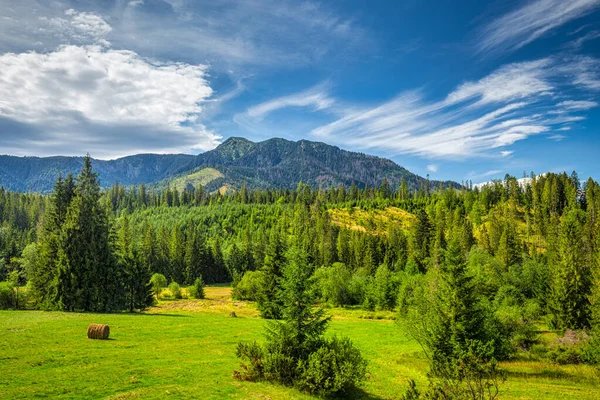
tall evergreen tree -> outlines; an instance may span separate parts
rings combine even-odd
[[[281,290],[282,269],[285,263],[285,250],[279,231],[273,229],[271,233],[263,267],[262,268],[264,275],[264,286],[258,295],[257,305],[263,318],[272,319],[281,319],[283,304]]]
[[[120,275],[110,242],[110,229],[105,209],[100,203],[100,190],[97,174],[92,171],[91,158],[87,155],[77,181],[74,197],[69,206],[59,241],[57,275],[52,283],[56,288],[56,296],[54,300],[57,307],[68,311],[111,311],[123,309],[123,288]]]
[[[584,235],[585,215],[581,210],[570,210],[561,218],[558,254],[558,261],[555,266],[555,270],[548,307],[552,317],[552,325],[559,329],[574,329],[589,327],[590,309],[589,296],[591,292],[591,265],[593,256],[590,252],[590,247]]]

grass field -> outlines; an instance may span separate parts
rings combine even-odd
[[[30,311],[0,311],[0,399],[40,398],[100,398],[123,399],[147,398],[256,399],[306,399],[310,397],[291,389],[264,383],[237,382],[232,377],[232,372],[239,364],[234,354],[236,343],[241,340],[261,340],[265,321],[258,318],[253,304],[231,301],[227,287],[208,287],[206,291],[207,299],[163,302],[145,314],[84,314]],[[329,332],[350,336],[369,361],[369,378],[362,389],[349,397],[372,399],[396,399],[405,391],[409,377],[425,385],[427,365],[417,345],[402,334],[401,326],[384,318],[390,314],[369,314],[361,311],[332,309],[333,318]],[[540,362],[513,361],[502,365],[508,374],[508,381],[502,387],[501,399],[600,399],[600,376],[597,370],[588,366],[561,366]],[[87,340],[86,330],[89,323],[105,323],[111,326],[111,341]],[[234,310],[239,318],[228,317]]]

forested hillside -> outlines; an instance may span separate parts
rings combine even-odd
[[[402,178],[406,180],[408,187],[414,190],[426,183],[426,179],[414,174],[386,159],[347,151],[322,143],[303,140],[296,142],[280,139],[271,139],[263,142],[255,143],[242,138],[230,138],[215,149],[196,156],[179,154],[171,155],[142,154],[111,160],[91,160],[95,170],[104,189],[116,183],[126,186],[145,184],[158,189],[172,186],[181,191],[188,186],[195,187],[200,183],[208,191],[238,190],[244,185],[251,189],[264,188],[281,188],[294,189],[300,181],[314,188],[356,184],[360,187],[378,186],[385,177],[392,185],[399,185]],[[58,175],[66,176],[70,173],[77,174],[83,164],[83,157],[26,157],[0,156],[0,186],[12,191],[50,193]],[[444,182],[445,187],[460,187],[456,182]],[[435,181],[430,183],[437,187],[439,182]]]
[[[84,157],[19,157],[4,155],[0,155],[0,187],[13,191],[47,193],[52,191],[54,183],[59,175],[66,176],[70,173],[77,174],[83,165]],[[192,160],[194,156],[181,154],[171,155],[141,154],[108,161],[102,160],[92,160],[94,168],[99,174],[103,187],[109,187],[117,182],[126,185],[137,185],[144,183],[160,181],[170,176]]]
[[[434,375],[448,380],[466,360],[487,368],[477,376],[496,386],[500,376],[495,362],[524,354],[566,362],[600,362],[599,336],[600,322],[600,244],[600,185],[590,178],[582,186],[576,173],[533,176],[523,186],[513,177],[478,188],[444,188],[424,183],[414,191],[403,178],[397,186],[384,179],[377,187],[339,186],[319,190],[302,183],[295,189],[250,189],[244,184],[239,191],[223,194],[197,187],[154,189],[118,185],[102,192],[88,160],[79,176],[57,180],[54,195],[19,194],[0,189],[0,280],[7,280],[4,289],[27,284],[30,297],[19,300],[22,306],[75,311],[142,309],[152,304],[149,281],[153,273],[179,285],[232,282],[234,297],[256,301],[263,318],[284,318],[290,310],[281,294],[297,289],[297,295],[323,306],[359,307],[368,310],[391,310],[410,321],[411,333],[429,355]],[[584,332],[586,339],[571,347],[539,350],[539,328],[559,331],[572,330]],[[290,286],[291,271],[302,278],[304,287]],[[233,160],[245,157],[240,153],[225,155]],[[253,353],[260,350],[247,348],[240,355]],[[15,307],[8,296],[5,306]]]
[[[403,178],[411,189],[418,189],[427,180],[412,173],[389,160],[360,153],[346,151],[324,143],[301,140],[296,142],[277,138],[255,143],[243,138],[234,138],[227,140],[214,150],[199,155],[185,169],[192,167],[196,170],[211,167],[218,169],[225,176],[210,183],[207,188],[213,191],[223,186],[238,189],[245,183],[250,189],[267,188],[282,188],[293,189],[301,182],[307,184],[313,188],[326,188],[343,184],[349,187],[353,182],[360,187],[377,186],[386,178],[390,184],[398,186]],[[456,182],[444,182],[445,187],[460,187]],[[440,183],[435,180],[432,184],[437,187]]]

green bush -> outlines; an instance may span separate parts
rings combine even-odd
[[[179,284],[176,282],[174,281],[169,284],[168,288],[171,293],[171,297],[174,299],[181,299],[182,297],[181,289]]]
[[[333,338],[324,342],[323,346],[319,348],[316,352],[310,354],[308,358],[305,362],[301,362],[299,366],[300,371],[297,386],[307,392],[324,396],[328,396],[335,393],[344,392],[363,381],[366,373],[367,361],[362,358],[360,351],[353,346],[349,338]]]
[[[193,285],[188,287],[187,290],[189,297],[199,299],[204,299],[205,295],[204,294],[204,283],[201,276],[195,280],[195,281]]]
[[[10,309],[15,308],[15,295],[13,286],[7,282],[0,282],[0,309]]]
[[[570,364],[581,364],[585,358],[585,356],[582,348],[573,346],[560,346],[548,352],[548,358],[552,361],[556,363],[561,365]]]
[[[232,297],[238,300],[256,301],[262,288],[264,287],[264,273],[261,271],[247,271],[242,278],[233,289],[232,293]]]

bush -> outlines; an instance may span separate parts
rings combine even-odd
[[[233,289],[232,293],[232,297],[238,300],[256,301],[258,298],[260,292],[264,285],[264,273],[261,271],[247,271],[242,278]]]
[[[179,284],[176,282],[174,281],[169,284],[168,288],[171,293],[171,297],[174,299],[181,299],[182,297],[181,289]]]
[[[15,307],[15,295],[13,286],[7,282],[0,282],[0,309],[11,309]]]
[[[354,348],[350,339],[333,337],[333,338],[324,342],[323,346],[319,348],[316,352],[310,354],[308,358],[305,362],[301,362],[299,366],[300,371],[297,386],[307,392],[324,396],[328,396],[335,393],[346,391],[363,381],[365,378],[367,363],[362,357],[360,351]]]
[[[189,297],[199,299],[204,299],[204,283],[201,276],[195,280],[195,281],[193,285],[188,287],[187,290]]]
[[[568,346],[560,346],[548,352],[548,358],[552,361],[556,363],[561,365],[570,364],[581,364],[585,358],[584,353],[580,347]]]

